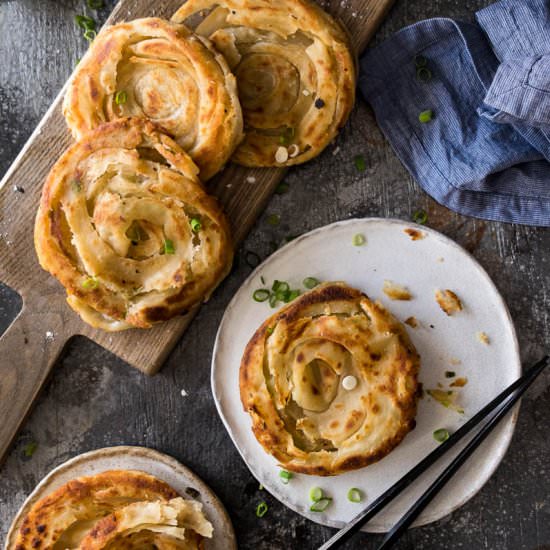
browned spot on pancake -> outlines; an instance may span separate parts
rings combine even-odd
[[[302,362],[304,361],[304,357],[303,353],[300,352],[297,356],[296,358],[297,362]]]

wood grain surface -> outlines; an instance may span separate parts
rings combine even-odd
[[[0,368],[0,414],[5,420],[0,426],[0,459],[4,456],[31,407],[65,343],[74,335],[85,335],[147,374],[156,373],[195,315],[196,310],[146,331],[130,330],[119,333],[108,333],[88,327],[65,303],[65,289],[38,265],[33,245],[33,223],[43,183],[54,162],[72,141],[61,112],[63,89],[0,184],[0,226],[4,235],[0,242],[0,280],[18,292],[23,298],[23,307],[19,316],[0,339],[0,356],[7,358]],[[282,169],[248,169],[230,165],[209,184],[210,191],[219,198],[229,218],[236,244],[241,242],[263,210],[269,198],[286,172]],[[352,0],[345,2],[334,0],[327,8],[349,29],[355,48],[360,52],[375,32],[393,0]],[[153,15],[169,18],[181,4],[180,0],[166,1],[154,9],[148,0],[122,0],[114,9],[106,24]],[[8,396],[14,399],[9,404]]]

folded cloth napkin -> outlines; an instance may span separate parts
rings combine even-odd
[[[439,202],[460,213],[488,219],[550,227],[550,10],[547,0],[502,0],[477,13],[478,25],[439,18],[421,22],[404,29],[378,47],[367,52],[361,60],[360,90],[373,108],[379,125],[401,160],[423,188]],[[430,110],[432,120],[420,122],[419,113]]]

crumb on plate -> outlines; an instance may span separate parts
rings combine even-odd
[[[435,298],[441,309],[449,316],[457,312],[461,311],[463,307],[461,302],[457,295],[452,291],[448,289],[442,291],[442,290],[435,290]]]

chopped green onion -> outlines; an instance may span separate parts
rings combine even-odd
[[[314,488],[311,488],[309,493],[309,497],[311,501],[316,502],[320,501],[323,497],[323,491],[321,488],[317,487],[312,487]]]
[[[263,276],[260,276],[260,279],[263,285],[264,283],[264,286],[266,282]]]
[[[36,450],[38,446],[39,445],[35,442],[30,442],[23,448],[23,452],[25,457],[32,457]]]
[[[270,295],[269,300],[269,305],[273,308],[275,308],[277,304],[277,297],[274,293]]]
[[[418,224],[423,225],[427,222],[428,217],[427,213],[423,210],[417,210],[413,215],[413,221]]]
[[[246,251],[245,254],[245,261],[248,266],[253,269],[257,267],[261,262],[261,259],[259,255],[252,251]],[[265,282],[262,277],[262,284],[265,284]]]
[[[263,501],[258,504],[258,505],[256,509],[256,516],[260,518],[264,516],[267,512],[268,508],[267,504]]]
[[[192,218],[190,221],[191,228],[193,232],[197,233],[202,229],[202,225],[201,221],[197,218]]]
[[[267,300],[270,296],[270,294],[269,290],[265,289],[258,289],[254,291],[253,295],[253,299],[257,302],[263,302]]]
[[[98,288],[99,286],[99,282],[97,278],[98,277],[89,277],[82,283],[82,287],[87,290],[93,290]]]
[[[96,23],[94,19],[90,17],[83,15],[76,15],[75,17],[75,21],[77,25],[81,28],[86,31],[89,30],[94,30],[95,32],[96,27]]]
[[[431,121],[433,116],[433,114],[431,110],[424,110],[426,111],[422,111],[419,115],[418,118],[421,123],[427,123]]]
[[[456,373],[453,371],[445,371],[445,377],[448,378],[452,378],[456,376]]]
[[[437,442],[442,443],[448,439],[450,435],[447,429],[442,428],[442,429],[435,430],[433,433],[434,438]]]
[[[280,290],[274,293],[278,302],[279,301],[287,302],[290,294],[290,290]]]
[[[298,290],[292,290],[286,295],[285,302],[286,303],[288,303],[292,301],[298,297],[300,295],[300,291]]]
[[[314,502],[310,507],[310,511],[315,512],[321,512],[325,511],[332,501],[332,498],[326,497]]]
[[[280,221],[280,216],[277,214],[273,214],[269,216],[268,215],[267,221],[269,225],[275,226],[279,225]]]
[[[72,187],[74,191],[78,193],[79,192],[82,190],[82,186],[80,181],[76,180],[73,180],[72,183]]]
[[[263,484],[259,484],[258,490],[262,491],[263,489],[264,491],[264,487]]]
[[[320,284],[320,281],[313,277],[308,277],[303,280],[303,286],[308,289],[312,289]]]
[[[282,182],[276,187],[275,192],[275,194],[280,195],[281,195],[287,192],[289,188],[289,187],[288,183]]]
[[[87,30],[86,30],[83,36],[84,36],[84,38],[90,42],[93,42],[97,35],[97,33],[95,30],[89,29]]]
[[[126,103],[127,101],[127,94],[125,91],[121,90],[116,93],[115,98],[115,102],[117,105],[121,105]]]
[[[422,67],[426,66],[428,61],[425,57],[421,55],[417,55],[414,59],[415,65],[417,67]]]
[[[288,484],[290,479],[293,477],[293,474],[290,472],[283,470],[282,469],[279,473],[279,476],[281,480],[284,484]]]
[[[279,136],[279,141],[282,145],[286,145],[290,144],[295,134],[295,129],[293,128],[286,128],[283,133],[283,134]]]
[[[272,291],[276,292],[280,291],[284,292],[288,291],[290,287],[288,283],[284,281],[275,280],[272,286]]]
[[[361,502],[362,498],[362,494],[360,490],[356,488],[352,488],[348,490],[347,496],[348,500],[352,502],[357,503]]]
[[[103,8],[104,4],[103,5],[103,0],[87,0],[87,4],[90,9],[94,9],[97,10]]]
[[[274,327],[268,327],[266,330],[267,334],[270,335],[274,332]]]
[[[363,234],[355,234],[353,237],[353,238],[352,242],[354,246],[362,246],[364,243],[365,245],[366,240]]]
[[[164,243],[164,253],[167,254],[171,255],[175,254],[175,250],[174,243],[170,239],[166,239]]]
[[[354,162],[355,166],[358,171],[362,172],[366,170],[366,161],[364,156],[362,155],[358,155],[354,157]]]
[[[419,81],[424,82],[428,82],[430,81],[432,77],[432,73],[428,68],[424,67],[421,67],[416,70],[416,76]]]

